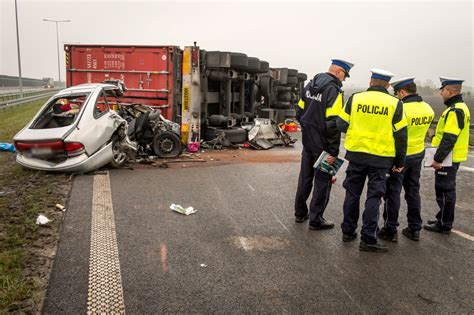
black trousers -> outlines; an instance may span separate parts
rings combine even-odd
[[[387,181],[383,215],[385,229],[390,232],[395,232],[399,224],[398,220],[399,216],[400,202],[400,196],[402,187],[404,188],[405,194],[405,199],[407,203],[407,217],[408,227],[413,231],[419,231],[422,227],[421,211],[420,184],[420,178],[422,163],[422,157],[414,161],[407,161],[405,170],[401,173],[394,173],[390,171],[390,176]]]
[[[444,230],[451,230],[454,219],[455,206],[456,200],[456,180],[457,172],[459,168],[460,163],[453,163],[453,167],[443,167],[442,169],[435,171],[435,184],[436,200],[438,204],[440,209],[436,216],[437,221],[437,225]]]
[[[306,216],[309,211],[309,223],[312,225],[316,225],[320,224],[325,210],[329,200],[332,184],[331,182],[332,176],[329,174],[313,168],[314,164],[321,152],[317,153],[313,153],[303,149],[302,153],[300,174],[299,175],[298,186],[295,199],[295,216],[300,217]],[[313,193],[308,212],[307,200],[310,194],[313,189]]]
[[[366,178],[368,178],[367,195],[362,219],[363,223],[361,234],[361,239],[368,244],[376,244],[377,236],[379,213],[379,209],[381,200],[385,193],[387,176],[388,176],[388,169],[362,165],[350,162],[346,171],[346,178],[343,185],[346,191],[343,209],[344,211],[344,218],[341,227],[343,233],[354,233],[357,227],[360,211],[359,207],[360,203],[360,199],[365,183]]]

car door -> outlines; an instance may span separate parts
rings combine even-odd
[[[123,123],[123,119],[118,114],[111,110],[107,97],[106,90],[101,89],[94,101],[88,106],[91,106],[88,111],[88,115],[83,118],[78,126],[78,132],[80,132],[80,141],[83,143],[87,153],[91,155],[101,148],[110,141],[113,135],[121,123]]]

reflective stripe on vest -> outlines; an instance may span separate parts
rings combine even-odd
[[[456,114],[452,107],[448,107],[443,113],[438,122],[435,135],[432,140],[432,146],[437,147],[439,146],[444,133],[450,133],[458,136],[458,137],[453,149],[453,162],[462,162],[467,160],[469,141],[470,113],[466,104],[462,102],[454,104],[454,108],[463,111],[464,115],[464,128],[460,130],[458,123]]]
[[[389,94],[377,91],[368,91],[355,94],[353,96],[351,111],[349,118],[349,124],[344,145],[347,150],[355,152],[361,152],[383,157],[395,157],[395,141],[392,133],[406,126],[406,119],[403,118],[393,126],[392,121],[399,100]],[[340,118],[345,119],[344,114]]]
[[[334,103],[333,103],[331,107],[326,108],[326,118],[328,118],[332,116],[338,116],[341,111],[342,111],[343,107],[343,93],[340,92]]]
[[[306,108],[305,107],[305,103],[301,98],[298,103],[298,106],[302,109]]]
[[[424,151],[425,141],[426,134],[434,117],[434,112],[430,105],[425,102],[409,102],[404,104],[404,110],[407,121],[408,142],[407,143],[407,156],[412,155],[418,154]]]

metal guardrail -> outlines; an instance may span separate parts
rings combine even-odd
[[[39,90],[27,91],[23,92],[23,97],[27,97],[44,94],[48,94],[52,92],[57,92],[61,90],[60,88],[55,88],[57,89]],[[20,99],[20,93],[18,92],[14,92],[16,93],[0,94],[0,104],[3,103],[17,99]]]
[[[49,97],[57,93],[55,92],[57,91],[50,91],[50,92],[32,96],[15,99],[9,101],[3,102],[0,103],[0,109],[5,109],[14,106],[22,105],[23,104],[42,99]]]

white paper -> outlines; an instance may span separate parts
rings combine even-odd
[[[424,167],[430,167],[433,162],[434,162],[434,156],[436,152],[437,148],[426,148],[425,151],[424,163]],[[451,167],[452,165],[452,151],[451,151],[442,163],[442,166],[445,167]]]
[[[39,225],[45,225],[49,223],[50,221],[47,217],[41,214],[37,217],[36,224]]]

